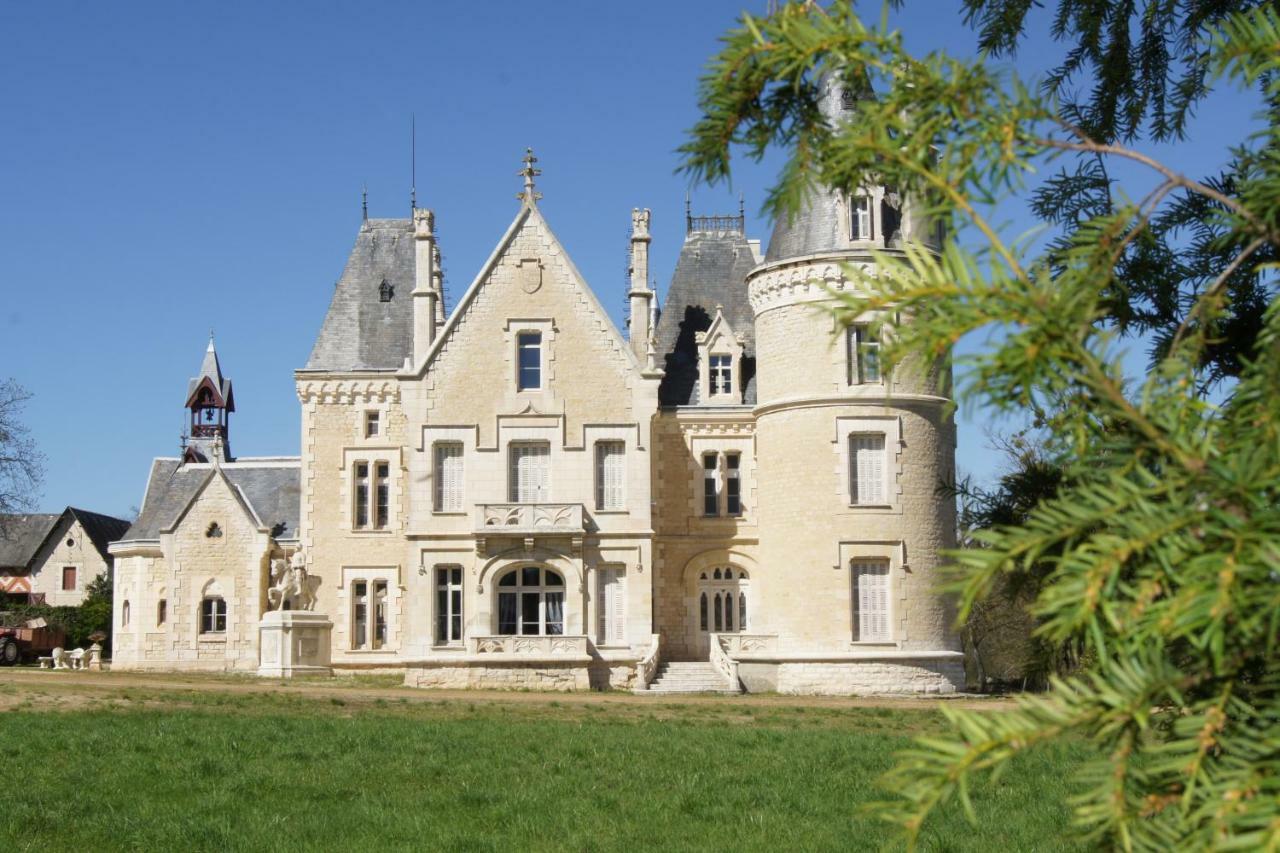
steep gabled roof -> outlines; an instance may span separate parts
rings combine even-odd
[[[62,517],[63,513],[55,514],[22,514],[8,515],[0,517],[0,569],[26,569],[35,554]]]
[[[337,284],[327,313],[305,368],[309,370],[350,371],[399,369],[413,351],[413,312],[411,295],[415,280],[414,224],[408,219],[371,219],[362,224],[342,275]],[[380,287],[384,281],[391,287],[391,301],[381,301]]]
[[[161,458],[154,460],[142,508],[138,518],[121,538],[125,540],[154,540],[174,526],[219,469],[236,491],[257,523],[274,533],[275,538],[297,537],[300,509],[300,462],[296,458],[261,460],[243,459],[217,467],[207,464],[182,464],[179,459]]]
[[[109,544],[122,538],[132,524],[127,520],[113,517],[73,507],[68,507],[67,512],[71,513],[80,523],[95,548],[104,559],[110,559],[107,549]]]
[[[664,406],[701,404],[696,334],[710,329],[718,305],[735,332],[743,337],[744,403],[755,404],[755,359],[754,314],[747,298],[746,276],[758,263],[754,250],[744,234],[737,231],[693,231],[687,235],[671,279],[658,324],[656,337],[661,366],[666,372],[659,389],[659,401]]]

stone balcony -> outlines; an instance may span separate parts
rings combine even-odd
[[[488,540],[500,537],[524,540],[526,548],[531,548],[538,537],[570,537],[575,552],[580,550],[587,523],[584,507],[579,503],[502,503],[502,504],[476,504],[475,530],[477,554],[484,551]]]

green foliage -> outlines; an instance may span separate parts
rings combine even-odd
[[[846,1],[829,8],[791,3],[766,19],[747,18],[729,33],[701,86],[702,117],[684,148],[685,168],[698,179],[723,180],[737,145],[754,158],[779,145],[790,157],[766,205],[775,214],[794,212],[815,182],[845,190],[874,181],[898,187],[955,228],[941,255],[910,245],[902,256],[880,256],[875,274],[847,270],[861,296],[842,300],[845,319],[867,311],[900,318],[884,351],[888,360],[947,358],[957,340],[976,331],[992,342],[987,350],[965,360],[959,396],[999,412],[1034,413],[1052,433],[1056,457],[1065,460],[1061,490],[1029,511],[1021,523],[975,533],[982,546],[953,555],[963,613],[1010,573],[1047,567],[1034,610],[1050,643],[1080,642],[1092,666],[1001,715],[949,711],[951,735],[919,740],[886,780],[897,796],[878,811],[919,841],[935,808],[957,799],[970,812],[975,782],[998,775],[1013,757],[1074,733],[1091,739],[1101,755],[1079,773],[1073,814],[1089,840],[1124,849],[1280,849],[1280,447],[1280,320],[1273,259],[1280,246],[1280,134],[1273,110],[1258,138],[1234,141],[1231,186],[1191,180],[1132,148],[1090,137],[1068,113],[1007,72],[937,54],[910,56],[896,33],[863,24]],[[1280,103],[1280,17],[1270,4],[1246,14],[1230,14],[1204,40],[1191,90],[1225,80],[1262,89],[1269,105]],[[1008,236],[993,221],[994,206],[1058,158],[1078,153],[1097,161],[1055,179],[1107,190],[1112,198],[1062,209],[1070,226],[1047,248]],[[1149,374],[1140,383],[1127,383],[1120,366],[1127,294],[1135,282],[1150,288],[1145,298],[1161,318]],[[816,106],[823,74],[877,91],[833,127]],[[1117,158],[1144,164],[1160,178],[1156,190],[1137,204],[1115,189],[1104,169]],[[1244,318],[1254,322],[1253,339],[1223,360],[1212,356]],[[1177,265],[1163,278],[1141,268],[1131,250]],[[1220,405],[1210,404],[1204,390],[1222,375],[1234,376]],[[1124,93],[1112,91],[1122,128],[1137,114]],[[1115,21],[1105,38],[1124,40]]]
[[[44,604],[13,605],[4,607],[11,615],[9,621],[16,625],[20,625],[31,619],[43,618],[52,626],[64,631],[66,648],[86,648],[94,641],[90,636],[98,631],[108,635],[108,639],[102,642],[105,656],[110,654],[110,636],[112,625],[112,589],[110,580],[105,571],[88,584],[84,601],[79,606],[56,606]]]

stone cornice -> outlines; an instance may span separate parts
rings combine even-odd
[[[845,256],[833,256],[827,255],[785,261],[759,267],[750,274],[747,285],[749,301],[756,316],[773,308],[800,303],[830,300],[833,292],[853,292],[856,285],[845,277],[843,267],[851,266],[865,273],[872,272],[876,266],[869,257],[856,259]]]
[[[874,395],[802,396],[786,398],[757,406],[753,414],[758,418],[778,411],[805,408],[846,407],[868,407],[905,408],[915,405],[942,406],[953,402],[949,398],[933,395],[905,393],[889,394],[881,394]]]
[[[384,402],[399,403],[401,394],[399,380],[384,374],[328,374],[313,377],[295,374],[297,394],[301,403],[359,403]]]

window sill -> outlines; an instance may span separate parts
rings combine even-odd
[[[851,648],[862,650],[872,649],[875,650],[895,650],[899,649],[899,644],[892,640],[851,640],[849,644]]]
[[[211,632],[198,635],[198,643],[224,644],[228,641],[225,632],[216,633]]]
[[[389,646],[385,646],[377,649],[350,649],[345,651],[345,654],[354,655],[375,655],[392,653],[394,654],[398,653],[398,649]]]
[[[432,645],[430,649],[434,652],[465,652],[465,644],[461,642],[452,643]]]
[[[593,515],[630,515],[630,510],[626,509],[596,509],[591,511]]]
[[[346,532],[352,535],[359,536],[388,536],[395,535],[395,530],[390,527],[385,528],[372,529],[358,528],[348,528]]]
[[[441,517],[466,517],[470,514],[463,510],[432,510],[432,516]]]
[[[854,510],[871,510],[890,511],[895,509],[894,504],[848,504],[848,508]]]

